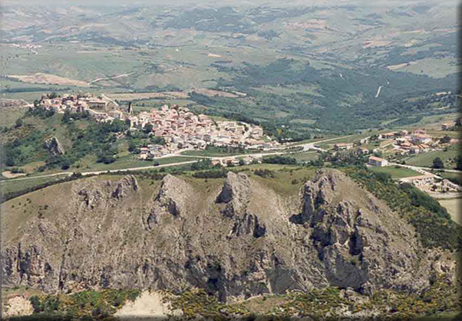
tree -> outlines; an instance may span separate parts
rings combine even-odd
[[[436,169],[440,169],[444,168],[444,164],[442,160],[440,159],[442,158],[437,157],[433,160],[433,164],[432,167]]]
[[[440,139],[440,141],[442,144],[446,144],[450,142],[451,138],[447,135],[444,136],[444,137]]]
[[[115,119],[111,124],[111,131],[115,133],[116,132],[123,132],[127,130],[128,128],[128,127],[124,121],[117,119]]]
[[[132,141],[130,141],[128,149],[129,152],[133,152],[135,151],[137,147],[135,143]]]
[[[63,116],[62,121],[64,123],[68,123],[70,121],[71,115],[69,111],[70,110],[66,110]]]
[[[166,142],[164,138],[162,137],[158,137],[154,136],[156,137],[151,138],[151,142],[154,144],[158,145],[162,145],[165,146],[166,144]]]
[[[458,155],[456,158],[456,169],[458,170],[462,170],[462,155]]]
[[[18,128],[22,126],[23,124],[23,122],[21,118],[20,118],[18,119],[17,119],[15,124],[15,128]]]
[[[144,132],[147,134],[151,133],[153,129],[153,125],[149,123],[147,124],[146,124],[144,128]]]
[[[239,160],[239,165],[241,166],[245,165],[245,161],[242,159]]]
[[[63,158],[61,162],[61,169],[64,170],[68,170],[71,165],[71,161],[67,158]]]
[[[43,311],[43,305],[40,299],[37,295],[33,295],[35,296],[30,297],[30,299],[29,299],[33,307],[35,313],[38,313]]]

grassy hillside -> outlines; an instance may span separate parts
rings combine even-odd
[[[455,168],[456,164],[455,159],[460,152],[458,147],[454,146],[446,151],[437,151],[420,154],[406,159],[406,164],[420,166],[431,167],[433,163],[433,160],[437,157],[441,158],[445,165],[445,168]]]
[[[37,110],[29,111],[20,119],[21,123],[5,129],[1,139],[5,152],[2,156],[6,167],[2,170],[10,170],[14,168],[24,170],[27,174],[40,175],[55,173],[62,171],[78,171],[83,172],[142,167],[191,161],[195,159],[190,157],[171,157],[159,159],[154,162],[138,160],[137,156],[128,152],[129,140],[137,146],[141,144],[147,144],[151,141],[144,132],[117,140],[114,134],[124,132],[127,128],[124,122],[116,121],[111,124],[98,123],[92,120],[86,115],[74,115],[67,121],[62,114]],[[45,141],[53,137],[57,139],[65,151],[64,155],[53,155],[44,146]]]
[[[413,170],[407,168],[399,167],[393,167],[390,166],[386,167],[371,167],[370,170],[371,171],[375,173],[384,173],[389,174],[392,178],[396,180],[407,177],[420,176],[421,174]]]

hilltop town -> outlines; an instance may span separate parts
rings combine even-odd
[[[235,121],[228,121],[216,120],[204,114],[194,114],[188,108],[175,105],[171,106],[165,105],[159,109],[153,109],[149,112],[142,111],[136,116],[130,103],[126,111],[116,102],[103,95],[95,96],[90,94],[78,95],[65,94],[61,97],[54,95],[43,95],[41,99],[34,104],[36,108],[41,108],[59,113],[88,113],[96,122],[112,122],[116,120],[125,122],[131,131],[142,130],[152,136],[162,138],[165,144],[150,144],[140,149],[139,159],[151,159],[177,153],[184,150],[203,150],[209,145],[219,146],[240,147],[247,149],[267,150],[275,147],[280,144],[272,140],[269,136],[265,136],[262,126]]]

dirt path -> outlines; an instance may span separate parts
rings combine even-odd
[[[377,93],[375,97],[376,98],[378,98],[380,94],[381,90],[383,86],[379,86]]]
[[[4,171],[6,172],[2,172],[2,174],[5,178],[12,179],[24,176],[26,176],[26,174],[24,173],[17,173],[15,174],[9,171]]]
[[[134,73],[134,72],[127,74],[123,74],[111,77],[102,78],[98,78],[91,81],[86,84],[89,86],[96,82],[98,82],[104,80],[110,80],[125,77],[127,77]]]

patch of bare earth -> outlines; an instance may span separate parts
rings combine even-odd
[[[391,70],[396,70],[402,68],[407,67],[416,63],[417,62],[412,61],[410,62],[400,64],[387,66],[388,69]]]
[[[203,88],[199,88],[201,89],[194,89],[192,92],[200,94],[211,97],[221,97],[232,98],[236,98],[241,97],[238,95],[233,93],[215,90]]]
[[[373,39],[375,40],[368,40],[363,42],[363,47],[366,48],[370,48],[387,46],[391,44],[391,41],[383,40],[379,40]]]
[[[136,93],[130,94],[132,93],[120,94],[107,94],[106,96],[110,98],[111,99],[115,99],[121,101],[131,100],[150,99],[154,98],[165,99],[186,99],[190,96],[187,93],[183,92],[162,92],[160,93]]]
[[[30,107],[33,106],[26,101],[22,99],[6,99],[2,98],[1,100],[0,98],[0,108],[21,108]]]
[[[8,78],[11,79],[16,80],[27,83],[42,84],[49,84],[62,85],[71,86],[86,87],[90,86],[84,81],[76,80],[62,77],[50,74],[37,73],[32,75],[8,75]]]
[[[287,302],[286,298],[279,296],[263,296],[259,297],[254,297],[242,302],[244,306],[254,313],[262,315],[268,314],[274,307],[282,305]]]
[[[2,172],[2,175],[6,178],[10,179],[19,177],[26,176],[26,174],[24,173],[15,173],[17,174],[12,173],[9,171],[4,171],[6,172]]]
[[[134,320],[151,318],[162,319],[166,319],[170,316],[174,315],[179,316],[181,311],[171,311],[168,304],[164,303],[162,300],[163,297],[161,293],[155,292],[144,291],[135,301],[131,301],[127,303],[118,311],[114,315],[115,319],[128,321]]]
[[[33,307],[30,301],[26,297],[22,296],[15,296],[7,299],[4,303],[2,307],[2,314],[4,318],[7,318],[17,316],[25,316],[33,314]]]

